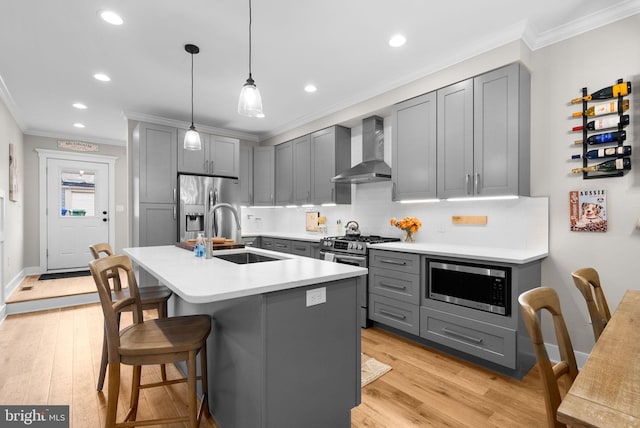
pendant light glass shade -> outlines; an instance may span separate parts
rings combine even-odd
[[[202,147],[199,133],[195,129],[193,117],[193,55],[199,53],[199,48],[196,46],[188,43],[185,47],[185,51],[191,54],[191,125],[189,129],[186,133],[184,139],[183,145],[184,149],[189,150],[201,150]]]
[[[241,90],[238,105],[238,113],[241,115],[251,117],[263,116],[262,99],[259,90],[258,90],[252,77],[251,62],[252,43],[251,30],[252,19],[251,6],[251,0],[249,0],[249,77]]]
[[[239,114],[250,117],[256,117],[262,114],[262,102],[260,93],[253,80],[250,76],[242,87],[239,99],[238,108]]]
[[[201,141],[200,136],[193,125],[192,125],[186,133],[184,140],[184,149],[191,150],[201,150]]]

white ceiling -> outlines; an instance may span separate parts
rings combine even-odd
[[[267,138],[334,112],[435,71],[460,60],[522,37],[532,50],[639,12],[640,0],[458,0],[440,1],[418,0],[253,0],[253,75],[263,99],[265,118],[244,118],[237,114],[238,92],[248,76],[248,0],[3,0],[0,6],[0,94],[25,133],[123,145],[126,138],[126,117],[143,118],[155,117],[190,122],[190,56],[183,50],[186,43],[198,44],[202,52],[194,57],[195,125],[227,129],[257,140]],[[99,19],[98,10],[113,9],[123,17],[124,25],[115,27]],[[408,43],[399,49],[387,46],[388,39],[397,32],[405,35]],[[91,76],[97,72],[108,73],[113,81],[100,83]],[[314,83],[319,90],[311,95],[302,90],[307,83]],[[89,109],[81,111],[71,107],[77,101],[85,103]],[[75,121],[87,125],[83,130],[72,127]]]

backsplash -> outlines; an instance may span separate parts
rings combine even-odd
[[[344,224],[351,219],[359,222],[361,234],[401,237],[403,232],[389,224],[392,217],[401,218],[405,216],[418,217],[423,225],[416,235],[416,242],[520,249],[537,249],[548,250],[549,221],[548,197],[521,197],[517,199],[500,200],[438,201],[440,202],[406,204],[391,202],[392,182],[374,183],[352,185],[352,205],[327,207],[317,206],[310,208],[261,208],[251,207],[242,209],[242,223],[243,233],[277,232],[288,233],[305,233],[305,211],[316,211],[327,218],[327,235],[331,236],[344,234]],[[454,225],[451,220],[451,216],[487,216],[487,225]],[[342,226],[338,231],[335,224],[339,220]]]

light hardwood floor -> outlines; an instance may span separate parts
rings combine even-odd
[[[536,367],[521,382],[507,378],[429,349],[378,329],[362,330],[362,352],[394,367],[390,372],[362,389],[362,405],[352,410],[352,428],[367,427],[391,428],[414,427],[544,427],[545,413],[540,381]],[[70,404],[71,426],[77,428],[102,426],[106,409],[106,394],[95,390],[101,352],[102,330],[102,312],[98,304],[10,316],[0,326],[0,405],[23,405]],[[166,387],[142,391],[139,418],[185,413],[185,384]],[[159,368],[153,366],[143,368],[143,381],[160,380]],[[126,406],[130,389],[129,381],[121,383],[120,410]],[[126,365],[123,371],[123,379],[130,379],[131,371]],[[201,426],[218,428],[212,420],[202,422]],[[177,368],[171,367],[170,376],[178,376]],[[130,321],[125,313],[123,323]]]

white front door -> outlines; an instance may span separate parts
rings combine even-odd
[[[89,261],[93,259],[89,249],[90,245],[103,242],[109,242],[109,165],[106,163],[48,158],[47,163],[47,203],[47,270],[87,269]]]

